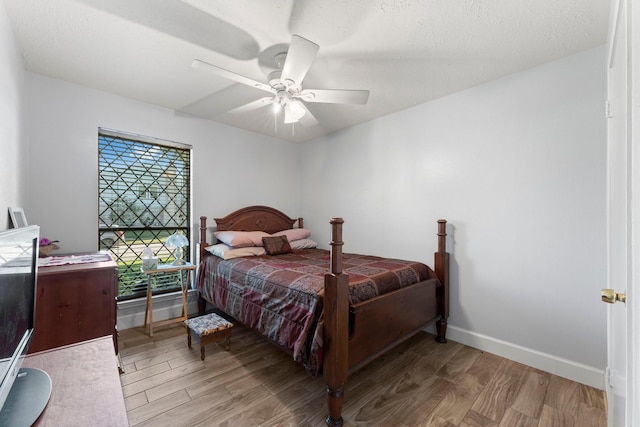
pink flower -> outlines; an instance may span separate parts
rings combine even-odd
[[[52,241],[49,239],[45,237],[44,237],[39,240],[39,246],[47,246],[54,243],[59,242],[58,240]]]

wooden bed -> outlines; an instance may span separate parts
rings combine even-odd
[[[449,311],[449,255],[446,251],[446,220],[438,220],[438,250],[435,254],[433,270],[437,278],[423,281],[350,305],[349,294],[349,276],[343,272],[342,231],[343,219],[334,217],[330,222],[332,228],[330,260],[330,270],[324,276],[323,316],[324,322],[322,328],[323,344],[322,371],[327,387],[328,415],[326,419],[327,425],[341,426],[343,422],[341,414],[344,396],[344,389],[348,375],[430,325],[435,323],[437,332],[436,341],[446,342],[446,330]],[[222,218],[216,218],[217,231],[263,231],[270,234],[283,230],[292,229],[297,222],[298,228],[303,228],[303,218],[293,219],[275,209],[264,206],[251,206],[236,211]],[[204,248],[208,247],[206,216],[201,216],[200,221],[200,254],[201,264],[209,254]],[[199,311],[204,314],[206,302],[201,296],[199,302]]]

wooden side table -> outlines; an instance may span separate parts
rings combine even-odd
[[[179,265],[167,264],[159,264],[156,269],[142,270],[148,277],[146,303],[144,323],[145,330],[147,326],[147,319],[149,319],[149,335],[153,337],[154,320],[153,322],[152,281],[155,275],[176,272],[180,272],[180,281],[182,296],[182,314],[180,317],[166,320],[154,323],[156,327],[171,323],[182,322],[187,319],[187,299],[190,281],[190,272],[196,268],[191,262]],[[186,281],[181,273],[186,270]]]

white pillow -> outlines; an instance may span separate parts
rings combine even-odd
[[[316,248],[318,244],[314,241],[310,239],[301,239],[295,241],[289,242],[290,245],[292,250],[296,250],[307,249]]]
[[[290,243],[294,241],[309,238],[311,234],[310,230],[302,228],[297,228],[293,229],[289,229],[277,232],[271,235],[274,236],[285,235]]]
[[[205,250],[209,252],[214,255],[226,260],[241,257],[245,257],[265,255],[266,251],[263,247],[254,247],[256,246],[236,248],[230,246],[223,243],[218,244],[206,247]]]
[[[235,248],[254,246],[263,246],[262,237],[266,237],[270,235],[262,231],[219,231],[214,233],[215,236],[219,241]]]

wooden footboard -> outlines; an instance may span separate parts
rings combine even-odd
[[[432,324],[439,319],[437,307],[436,288],[439,283],[437,279],[432,279],[379,296],[350,307],[349,361],[349,375],[353,372],[424,329],[426,325]]]

